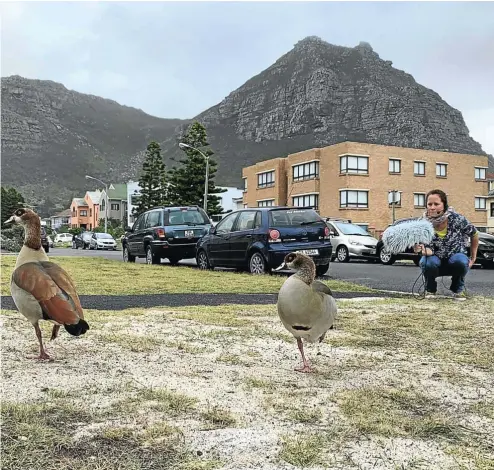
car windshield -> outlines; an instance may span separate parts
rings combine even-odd
[[[334,222],[334,224],[338,229],[341,232],[345,235],[364,236],[369,236],[369,234],[366,230],[361,227],[357,225],[348,223]]]
[[[194,209],[179,209],[170,211],[168,217],[168,225],[198,225],[209,224],[210,222],[206,215],[200,210]]]
[[[322,222],[321,217],[312,209],[277,209],[269,212],[269,223],[273,226],[292,226],[307,225]]]
[[[113,238],[110,234],[106,233],[97,233],[96,236],[97,238],[104,239],[111,239]]]

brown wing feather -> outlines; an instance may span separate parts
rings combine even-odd
[[[71,298],[75,305],[76,310],[80,318],[83,319],[84,315],[82,307],[74,284],[69,274],[62,268],[58,265],[51,262],[43,261],[39,263],[44,267],[44,269],[61,289],[63,289]]]
[[[69,293],[61,286],[52,277],[42,265],[42,263],[32,262],[21,265],[13,273],[12,278],[16,285],[32,295],[36,298],[43,310],[47,314],[49,318],[61,324],[77,324],[80,318],[75,302]]]

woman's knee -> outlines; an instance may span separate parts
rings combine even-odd
[[[422,257],[419,262],[419,265],[422,269],[424,271],[438,270],[441,265],[441,261],[440,260],[437,256],[433,255],[431,256],[422,256]]]
[[[463,253],[456,253],[449,258],[448,263],[449,266],[455,268],[460,269],[468,269],[469,262],[469,258]]]

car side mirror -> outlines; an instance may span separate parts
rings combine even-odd
[[[211,234],[215,234],[216,232],[216,227],[212,226],[211,228],[210,226],[209,233]]]

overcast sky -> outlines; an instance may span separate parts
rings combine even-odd
[[[306,36],[315,35],[333,44],[353,47],[361,41],[369,42],[382,59],[393,61],[393,66],[412,74],[418,82],[436,91],[450,104],[462,112],[473,138],[481,143],[485,151],[494,154],[494,2],[417,2],[413,3],[367,2],[253,2],[235,3],[213,2],[146,2],[27,3],[1,3],[1,76],[17,74],[29,78],[48,79],[63,83],[67,88],[112,99],[160,117],[190,118],[218,102],[251,77],[269,66]]]

